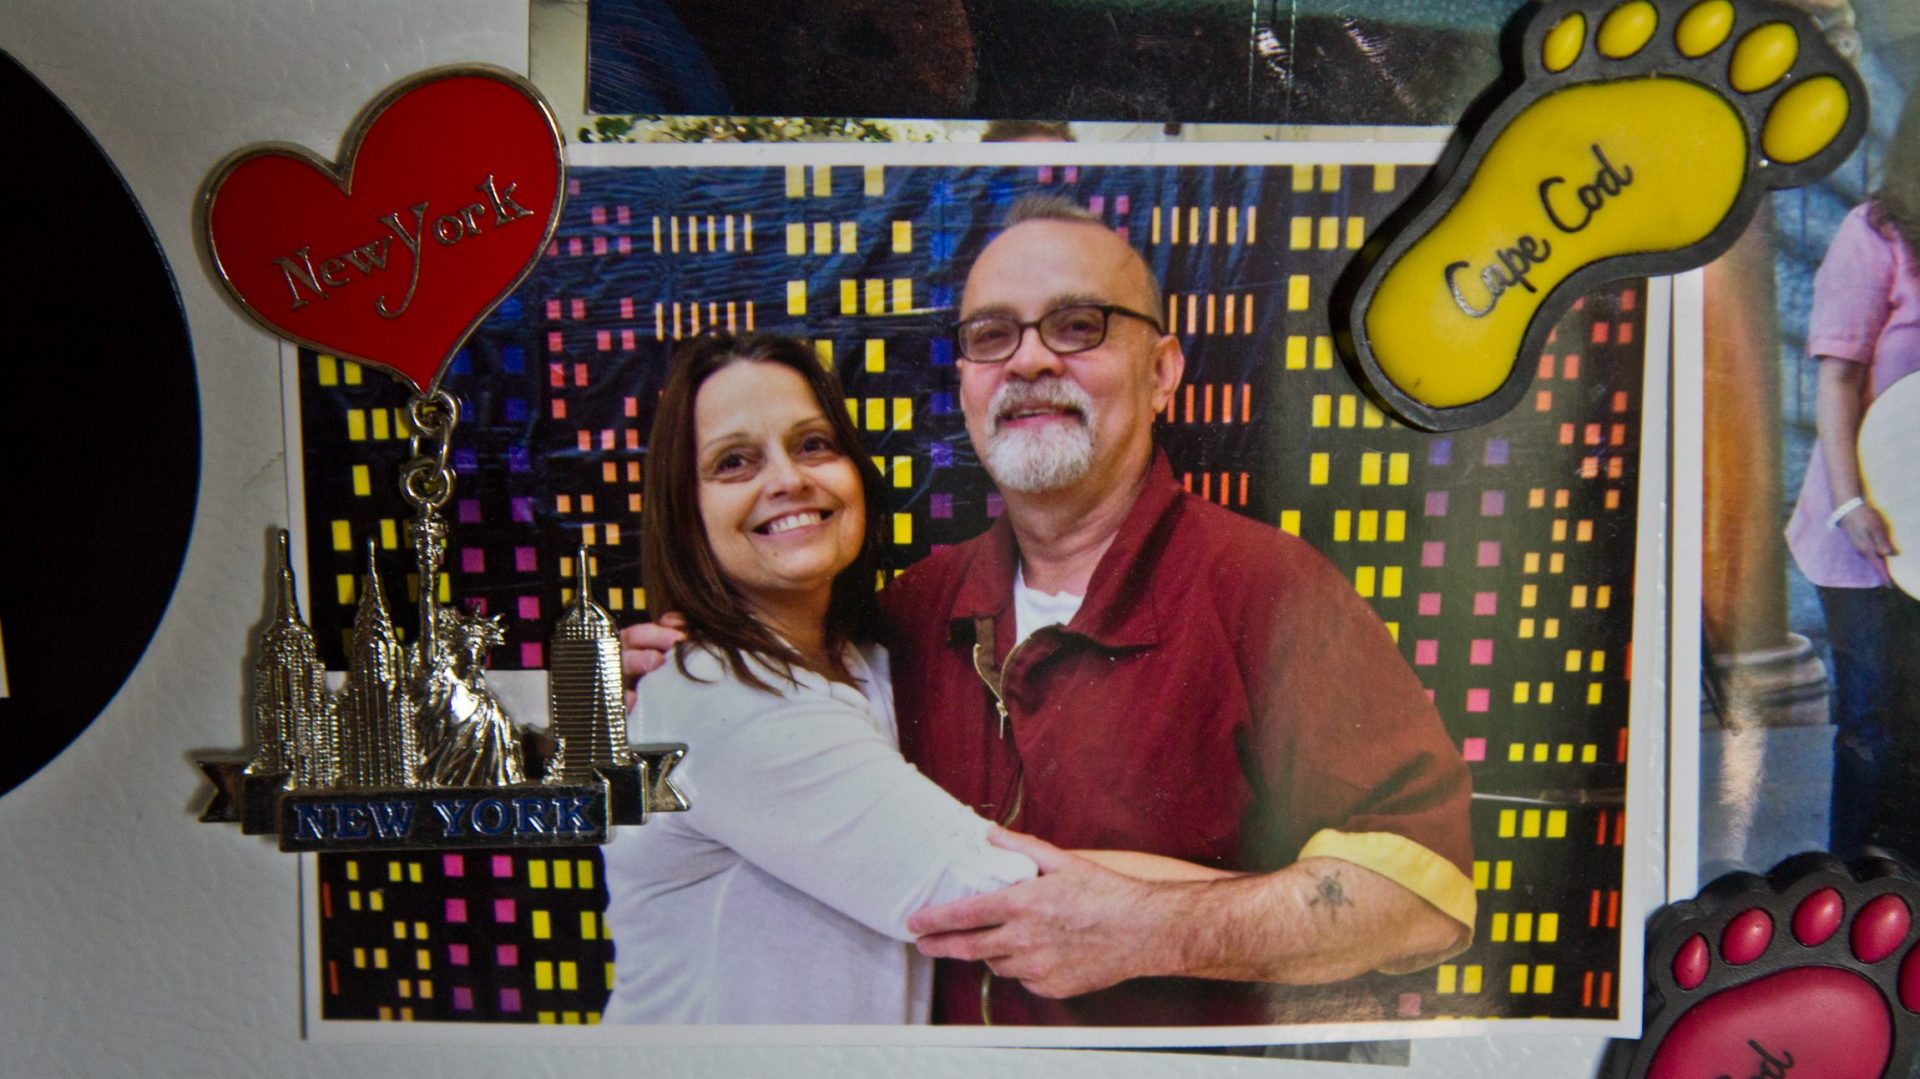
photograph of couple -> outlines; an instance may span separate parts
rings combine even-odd
[[[580,1024],[646,1031],[901,1027],[1019,1040],[1068,1027],[1081,1044],[1250,1043],[1443,1031],[1451,1019],[1619,1021],[1638,983],[1623,912],[1640,514],[1639,431],[1645,356],[1667,313],[1644,281],[1598,290],[1565,318],[1533,399],[1484,429],[1433,436],[1388,421],[1348,378],[1329,337],[1326,298],[1362,235],[1420,180],[1416,164],[1155,165],[1103,160],[1071,148],[1009,147],[1003,164],[817,163],[797,146],[762,164],[662,164],[655,148],[609,146],[578,154],[559,235],[525,286],[479,329],[447,380],[465,404],[447,586],[456,603],[506,618],[488,673],[522,723],[539,723],[547,620],[571,601],[572,551],[589,546],[595,598],[621,621],[632,741],[687,744],[673,779],[693,808],[620,830],[607,847],[433,859],[318,857],[321,1019]],[[367,436],[386,389],[303,357],[298,376],[307,535],[399,515],[353,478],[405,444]],[[356,553],[308,543],[307,580],[350,573]],[[330,596],[312,607],[324,650],[352,612]]]

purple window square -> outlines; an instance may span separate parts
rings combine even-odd
[[[516,547],[514,551],[514,563],[515,571],[519,573],[532,573],[537,571],[537,555],[534,547]]]
[[[1505,501],[1505,493],[1501,490],[1484,490],[1481,495],[1481,503],[1480,512],[1483,517],[1497,517],[1504,515]]]
[[[1428,492],[1425,497],[1425,515],[1429,517],[1446,517],[1449,507],[1449,492],[1441,490]]]
[[[935,519],[950,519],[953,514],[953,496],[948,493],[936,493],[931,496],[929,512],[930,516]]]
[[[467,524],[478,523],[481,519],[481,508],[478,499],[459,499],[457,503],[457,514],[459,522]]]
[[[448,944],[448,960],[451,965],[460,966],[470,966],[471,952],[470,945],[463,943]]]
[[[485,572],[485,554],[483,549],[470,547],[462,550],[461,555],[462,572],[472,574],[480,574]]]
[[[518,965],[518,944],[503,943],[496,946],[496,964],[502,967],[514,967]]]
[[[1429,449],[1429,464],[1435,466],[1445,466],[1450,464],[1451,458],[1451,439],[1443,438],[1433,440]]]
[[[516,523],[530,523],[534,520],[533,507],[533,500],[529,497],[516,497],[511,500],[511,512],[512,520]]]
[[[473,1007],[473,997],[471,988],[462,986],[453,988],[452,993],[452,1002],[455,1010],[470,1011]]]
[[[518,1013],[521,1009],[521,994],[519,988],[502,988],[500,992],[500,1008],[501,1012]]]
[[[1509,462],[1509,441],[1504,438],[1495,438],[1488,441],[1485,448],[1484,462],[1490,466],[1506,466]]]
[[[1479,542],[1477,549],[1476,565],[1483,568],[1499,566],[1501,559],[1501,542],[1496,540],[1484,540]]]
[[[526,446],[515,445],[508,448],[508,463],[510,471],[514,473],[524,473],[530,471],[530,454]]]

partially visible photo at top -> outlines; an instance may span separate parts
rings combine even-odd
[[[950,120],[1043,119],[1141,124],[1448,125],[1499,74],[1497,39],[1514,6],[1506,0],[1098,0],[713,0],[586,0],[586,112],[591,114],[817,116]]]

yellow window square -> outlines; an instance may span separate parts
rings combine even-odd
[[[1330,426],[1332,413],[1332,397],[1328,394],[1314,394],[1311,400],[1311,426],[1317,428],[1324,428]],[[1301,340],[1297,338],[1292,340]]]
[[[1314,369],[1319,370],[1329,370],[1333,365],[1334,350],[1330,336],[1320,335],[1314,338]]]
[[[805,315],[807,311],[807,286],[805,280],[787,281],[787,314],[792,315]]]
[[[547,888],[549,883],[548,864],[545,859],[530,859],[527,865],[529,887],[537,889]]]
[[[1515,682],[1513,689],[1513,702],[1517,704],[1525,704],[1530,702],[1531,696],[1531,682]]]
[[[1340,510],[1335,512],[1333,522],[1333,541],[1338,542],[1348,542],[1351,538],[1352,511]]]
[[[884,430],[886,425],[886,403],[884,399],[872,398],[865,401],[866,416],[865,429],[871,431]]]
[[[1329,250],[1337,248],[1340,243],[1341,226],[1339,217],[1329,216],[1324,216],[1319,219],[1318,226],[1318,247],[1322,250]]]
[[[1338,419],[1337,423],[1340,428],[1351,428],[1355,425],[1357,412],[1356,395],[1348,394],[1342,394],[1339,399]]]
[[[598,931],[597,916],[594,911],[581,911],[581,940],[595,940]]]
[[[829,254],[833,253],[834,237],[834,232],[832,224],[828,222],[815,222],[813,226],[813,250],[815,254]]]
[[[563,990],[578,990],[578,963],[574,961],[566,961],[559,964],[559,988]]]
[[[910,545],[913,541],[913,521],[910,513],[895,513],[893,517],[893,542],[897,545]]]
[[[913,423],[913,416],[912,399],[908,397],[896,397],[891,400],[892,412],[892,425],[894,429],[903,431],[912,429]]]
[[[1499,891],[1510,890],[1512,881],[1512,862],[1508,860],[1500,860],[1495,865],[1494,890]]]
[[[913,281],[909,278],[902,278],[892,280],[892,296],[891,300],[893,308],[896,312],[905,312],[914,310],[913,291]]]
[[[352,490],[354,495],[360,497],[370,496],[371,491],[370,468],[366,465],[354,465],[351,472]]]
[[[1529,967],[1524,964],[1517,964],[1510,970],[1509,992],[1515,994],[1526,993],[1529,983]]]
[[[1304,370],[1307,365],[1308,343],[1305,336],[1290,336],[1286,339],[1285,358],[1285,367],[1289,370]]]
[[[1377,193],[1390,192],[1395,189],[1395,165],[1374,165],[1373,170],[1373,191]]]
[[[1409,476],[1410,454],[1403,452],[1396,452],[1389,455],[1388,460],[1388,485],[1398,486],[1407,484]]]
[[[1365,510],[1358,513],[1358,529],[1357,534],[1360,542],[1373,542],[1377,540],[1378,536],[1379,512],[1375,510]]]
[[[910,253],[913,249],[913,235],[912,222],[908,220],[896,220],[892,222],[891,237],[891,248],[896,253]]]
[[[1559,913],[1545,912],[1539,915],[1536,937],[1542,943],[1557,943],[1559,923]]]
[[[1359,477],[1360,484],[1365,486],[1378,485],[1381,479],[1382,454],[1376,451],[1366,453],[1362,455]]]
[[[1529,912],[1522,912],[1514,915],[1513,932],[1515,941],[1522,943],[1530,943],[1533,938],[1533,915]]]
[[[1601,683],[1590,683],[1587,694],[1587,705],[1597,705],[1601,703],[1603,694]]]
[[[1476,994],[1481,991],[1483,978],[1483,967],[1477,963],[1465,966],[1463,981],[1463,992],[1469,994]]]
[[[1570,743],[1563,743],[1558,746],[1555,751],[1555,759],[1556,763],[1572,763],[1574,754],[1574,746]]]
[[[1310,278],[1306,275],[1297,274],[1289,276],[1288,285],[1288,311],[1302,311],[1307,310],[1310,302]]]
[[[573,886],[572,873],[573,865],[570,859],[554,859],[551,864],[554,887],[558,889],[568,889]]]
[[[877,197],[884,194],[884,166],[878,165],[865,165],[863,172],[863,195],[869,197]]]
[[[1472,867],[1472,880],[1475,890],[1484,890],[1488,887],[1489,879],[1489,863],[1483,860],[1475,860]]]
[[[1293,250],[1301,250],[1309,248],[1312,242],[1313,221],[1311,217],[1301,216],[1296,216],[1290,219],[1289,242],[1289,248]]]
[[[1361,566],[1356,568],[1355,575],[1355,588],[1359,595],[1366,598],[1370,598],[1375,594],[1376,588],[1375,578],[1376,574],[1375,566]]]
[[[805,224],[800,222],[791,222],[786,227],[786,253],[791,256],[801,256],[807,253],[807,232]]]
[[[889,473],[893,486],[897,488],[910,489],[913,485],[914,472],[912,458],[905,456],[897,456],[892,459],[892,466]]]
[[[550,912],[546,910],[532,910],[530,918],[531,932],[534,939],[542,940],[551,939],[552,933]]]
[[[1509,915],[1503,912],[1492,914],[1489,929],[1489,938],[1491,942],[1500,943],[1506,942],[1509,934]]]
[[[1503,838],[1511,838],[1515,836],[1518,820],[1518,812],[1513,809],[1504,809],[1500,811],[1498,826],[1498,837]]]
[[[1329,482],[1330,462],[1330,455],[1325,452],[1317,452],[1310,455],[1309,472],[1310,485],[1319,486],[1325,485]]]
[[[1509,745],[1508,762],[1523,762],[1525,755],[1525,747],[1523,743],[1516,742]]]
[[[845,315],[858,314],[859,287],[857,282],[851,279],[843,279],[840,284],[840,314]]]
[[[1565,838],[1567,831],[1567,810],[1553,810],[1548,813],[1545,833],[1546,837],[1552,839]]]
[[[581,888],[590,889],[594,887],[594,878],[593,861],[586,859],[577,859],[576,864],[576,877]],[[636,601],[636,607],[645,607],[644,600]]]
[[[1395,543],[1404,541],[1406,526],[1406,512],[1402,510],[1393,510],[1386,513],[1385,522],[1384,538],[1386,542]]]
[[[856,254],[858,249],[858,228],[856,222],[849,221],[840,223],[839,230],[839,253],[844,254]]]
[[[864,284],[864,313],[871,315],[884,314],[886,301],[886,282],[881,279],[865,279]]]
[[[1570,606],[1576,609],[1586,608],[1588,597],[1588,587],[1583,585],[1577,585],[1572,588],[1570,596]]]
[[[1554,688],[1553,683],[1544,681],[1539,684],[1537,697],[1540,704],[1549,704],[1553,703],[1554,697]]]
[[[1280,530],[1296,536],[1300,535],[1301,521],[1301,514],[1299,510],[1284,510],[1281,514],[1279,524]]]
[[[371,426],[371,437],[375,440],[385,440],[392,437],[390,422],[391,414],[387,409],[369,410],[369,418]]]
[[[542,960],[535,963],[535,988],[539,990],[552,990],[554,986],[554,962]]]
[[[349,551],[352,549],[351,524],[345,519],[337,519],[331,522],[332,549],[339,552]]]
[[[1441,964],[1437,970],[1436,993],[1441,994],[1451,994],[1457,991],[1457,967],[1452,964]]]
[[[1549,752],[1549,746],[1545,743],[1534,743],[1532,750],[1532,760],[1536,763],[1543,763],[1547,761]]]
[[[1366,234],[1366,227],[1365,218],[1361,216],[1350,216],[1345,219],[1345,248],[1357,250],[1364,245]]]
[[[1537,994],[1552,994],[1554,983],[1554,967],[1550,965],[1541,965],[1535,968],[1533,979],[1533,992]]]
[[[1587,744],[1582,747],[1580,755],[1580,759],[1582,763],[1593,763],[1597,762],[1597,746],[1593,744]]]
[[[1292,170],[1292,190],[1296,192],[1311,192],[1314,188],[1314,165],[1295,165]]]
[[[832,166],[820,165],[813,167],[813,193],[815,197],[822,198],[830,197],[832,193]]]
[[[1339,164],[1320,166],[1320,191],[1325,192],[1337,192],[1340,187],[1342,168]]]
[[[787,165],[785,171],[785,195],[789,198],[799,198],[804,197],[806,191],[805,166],[799,165]]]
[[[352,441],[364,441],[367,437],[365,409],[350,409],[347,413],[347,420],[348,438]]]
[[[1387,566],[1382,571],[1382,580],[1381,593],[1383,598],[1398,598],[1402,595],[1403,585],[1403,568],[1399,566]]]

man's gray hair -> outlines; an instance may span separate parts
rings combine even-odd
[[[1054,193],[1030,193],[1015,199],[1009,207],[1005,221],[1007,228],[1034,221],[1053,221],[1091,225],[1105,229],[1109,228],[1106,222],[1067,196]],[[1152,305],[1146,313],[1163,319],[1164,296],[1161,285],[1151,266],[1136,248],[1136,254],[1145,277]]]

